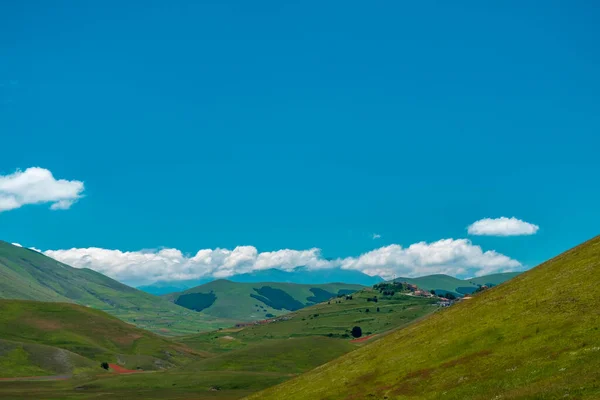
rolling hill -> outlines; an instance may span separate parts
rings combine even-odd
[[[280,315],[303,308],[309,305],[325,301],[341,293],[345,294],[357,291],[365,287],[359,285],[339,284],[306,285],[286,283],[242,283],[225,280],[218,280],[181,292],[163,296],[178,305],[215,317],[244,321],[260,320]]]
[[[13,376],[71,374],[80,368],[92,368],[99,371],[100,362],[116,363],[131,369],[158,370],[185,364],[203,357],[201,353],[182,345],[171,342],[150,332],[137,328],[101,311],[69,303],[43,302],[16,300],[0,300],[0,377]]]
[[[463,280],[450,276],[442,274],[431,275],[415,278],[410,278],[400,277],[394,281],[411,283],[416,285],[420,288],[428,291],[435,290],[437,294],[451,293],[457,296],[461,296],[475,292],[479,286],[486,285],[497,285],[518,276],[522,272],[511,272],[507,273],[501,273]]]
[[[362,398],[401,399],[408,398],[431,399],[515,399],[562,398],[595,399],[600,397],[600,298],[597,284],[600,279],[600,240],[599,236],[505,283],[486,291],[408,327],[398,331],[288,382],[249,397],[255,399],[345,399]]]
[[[345,270],[340,268],[336,268],[316,270],[310,270],[305,267],[297,267],[290,271],[285,271],[275,268],[261,270],[243,274],[234,275],[226,279],[233,282],[248,283],[273,282],[284,283],[313,284],[342,283],[370,286],[383,281],[383,278],[376,276],[370,276],[355,270]],[[194,280],[172,281],[161,281],[148,285],[138,287],[138,289],[157,295],[161,295],[188,290],[194,287],[202,285],[215,280],[211,278],[201,278]]]
[[[77,269],[61,263],[38,252],[0,241],[0,299],[15,299],[54,302],[70,302],[99,309],[140,327],[164,334],[186,334],[231,325],[233,321],[221,321],[214,317],[192,312],[163,299],[130,287],[89,269]]]
[[[240,349],[259,343],[266,343],[299,338],[312,338],[327,337],[348,343],[352,338],[350,334],[352,327],[360,326],[364,335],[381,334],[406,325],[437,310],[437,299],[409,296],[399,293],[389,296],[383,296],[369,288],[352,294],[351,300],[343,297],[304,308],[288,314],[269,323],[251,323],[240,329],[226,329],[215,332],[209,332],[177,338],[175,340],[195,349],[216,354]],[[378,295],[378,302],[368,301]]]

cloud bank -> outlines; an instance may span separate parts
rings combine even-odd
[[[510,218],[502,217],[494,219],[488,218],[479,220],[468,226],[468,233],[472,235],[485,236],[508,236],[531,235],[535,234],[539,230],[539,226],[524,221],[514,217]]]
[[[0,212],[16,209],[29,204],[51,203],[51,210],[67,209],[82,196],[84,188],[84,183],[76,180],[71,181],[62,179],[55,179],[53,175],[49,170],[37,167],[33,167],[22,171],[19,170],[12,174],[8,175],[0,175]]]
[[[319,249],[299,250],[284,249],[270,252],[259,252],[254,246],[238,246],[232,250],[219,248],[199,250],[194,256],[187,256],[177,249],[163,249],[151,251],[139,251],[127,252],[97,248],[75,248],[67,250],[47,250],[44,254],[57,260],[77,268],[90,268],[118,280],[130,283],[141,284],[164,280],[169,281],[195,279],[203,277],[226,278],[233,275],[272,268],[276,268],[288,271],[298,266],[305,266],[309,269],[339,268],[357,270],[372,276],[378,275],[387,279],[398,277],[412,277],[440,273],[456,276],[478,276],[491,273],[511,271],[522,267],[521,263],[495,251],[483,251],[480,246],[474,245],[467,239],[444,239],[432,243],[420,242],[405,248],[395,244],[373,250],[356,257],[339,258],[332,260],[323,258]]]

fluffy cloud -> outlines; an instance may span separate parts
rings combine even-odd
[[[51,250],[43,252],[48,256],[78,268],[89,268],[119,280],[137,284],[147,283],[160,280],[184,280],[205,277],[225,278],[237,274],[272,268],[290,270],[298,266],[305,266],[311,269],[322,269],[338,267],[362,271],[370,276],[378,275],[388,279],[401,276],[410,277],[439,273],[457,276],[478,276],[490,273],[508,271],[521,267],[519,262],[495,251],[484,251],[466,239],[444,239],[433,243],[420,242],[405,248],[396,244],[379,248],[356,257],[331,260],[323,258],[319,249],[299,250],[286,249],[270,252],[259,252],[254,246],[239,246],[233,249],[202,249],[192,256],[187,256],[177,249],[164,249],[152,251],[141,251],[127,252],[97,248],[85,248],[65,250]]]
[[[413,244],[406,248],[399,245],[394,244],[370,251],[356,258],[347,258],[342,261],[342,268],[359,270],[371,276],[378,275],[388,279],[395,276],[412,277],[433,274],[445,274],[456,276],[471,274],[479,276],[495,272],[505,272],[521,267],[521,263],[509,257],[494,251],[483,251],[480,246],[473,245],[468,239],[444,239],[431,243],[421,242]]]
[[[81,198],[84,188],[84,183],[80,181],[70,181],[62,179],[55,179],[49,170],[37,167],[29,168],[24,171],[18,171],[9,175],[0,176],[0,212],[19,208],[25,205],[30,204],[51,203],[50,208],[54,210],[63,209],[68,209],[76,201]]]
[[[479,220],[468,226],[468,233],[472,235],[501,236],[508,236],[531,235],[535,234],[538,230],[539,226],[523,221],[514,217],[510,218],[502,217],[494,219],[488,218]]]

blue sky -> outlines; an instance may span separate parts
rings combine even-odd
[[[193,255],[199,250],[251,245],[263,252],[319,248],[323,258],[355,257],[380,247],[465,238],[486,251],[494,250],[530,267],[600,232],[600,199],[600,97],[598,5],[585,1],[561,2],[423,2],[263,2],[221,1],[129,2],[23,1],[0,5],[0,176],[33,167],[48,169],[55,178],[84,182],[83,197],[67,210],[49,210],[49,204],[27,205],[0,213],[0,238],[45,250],[95,247],[125,251],[167,248]],[[516,217],[541,227],[535,235],[506,237],[468,235],[466,227],[479,219]]]

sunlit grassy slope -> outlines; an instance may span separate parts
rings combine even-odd
[[[507,282],[379,340],[288,382],[250,397],[254,399],[531,399],[561,398],[594,399],[600,398],[600,276],[600,236],[589,241]]]
[[[58,262],[38,252],[0,241],[0,298],[58,302],[71,302],[105,311],[137,326],[166,335],[184,334],[231,325],[234,321],[225,321],[180,307],[164,299],[127,286],[89,269],[78,269]]]
[[[202,354],[126,323],[101,311],[73,304],[63,303],[10,300],[0,300],[0,377],[12,376],[43,375],[55,373],[69,373],[74,368],[92,364],[97,368],[102,361],[121,364],[131,369],[140,368],[147,370],[163,369],[185,364],[197,359],[202,358]],[[65,357],[73,362],[63,362]],[[83,357],[89,361],[84,363]],[[67,351],[56,352],[60,349]],[[73,368],[67,368],[71,364]]]
[[[341,293],[347,293],[361,290],[365,286],[339,283],[313,285],[288,283],[243,283],[224,280],[216,280],[182,292],[169,294],[164,297],[180,305],[201,311],[205,314],[218,318],[227,318],[242,321],[260,320],[284,314],[328,299]]]

